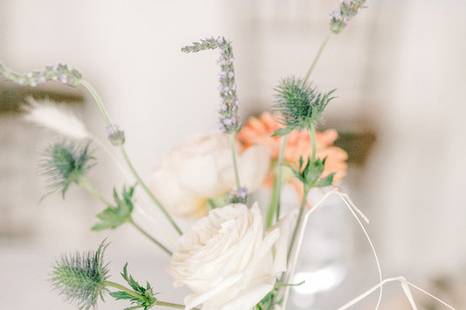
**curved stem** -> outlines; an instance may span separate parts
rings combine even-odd
[[[86,176],[81,176],[78,182],[78,185],[85,189],[89,194],[102,203],[107,206],[111,206],[113,204],[103,196],[95,187]]]
[[[124,168],[122,163],[121,162],[104,142],[100,140],[97,136],[91,134],[91,138],[104,152],[114,163],[127,181],[132,181],[131,176],[128,171]]]
[[[332,33],[330,32],[329,32],[322,43],[312,63],[305,76],[304,81],[306,83],[309,78],[320,58],[322,53],[331,37]]]
[[[128,156],[126,150],[122,144],[119,148],[133,176],[142,187],[145,192],[151,199],[160,209],[170,223],[181,236],[182,231],[171,216],[166,209],[148,187],[142,179],[137,172]],[[112,125],[113,123],[111,118],[104,104],[102,99],[98,93],[95,89],[90,83],[85,80],[81,80],[80,84],[84,89],[88,91],[91,96],[98,107],[101,113],[105,119],[108,125]]]
[[[80,80],[80,84],[91,96],[94,100],[100,111],[104,117],[108,124],[113,124],[113,122],[109,114],[106,109],[102,99],[98,93],[95,89],[90,83],[85,80]]]
[[[146,193],[151,199],[159,208],[176,231],[177,231],[181,236],[182,232],[181,230],[167,210],[160,201],[153,193],[148,187],[142,179],[136,170],[129,157],[124,146],[120,146],[120,151],[122,154],[129,168],[133,175]]]
[[[241,187],[241,184],[240,179],[238,166],[237,153],[235,135],[235,133],[230,133],[229,136],[229,140],[231,148],[231,152],[232,156],[233,166],[235,177],[236,188],[238,191]]]
[[[153,237],[142,228],[142,227],[135,223],[135,222],[131,217],[129,223],[137,230],[146,237],[158,246],[166,253],[170,256],[174,255],[173,254],[168,248],[159,241]]]
[[[112,206],[113,204],[104,197],[95,187],[89,180],[89,179],[83,176],[80,179],[78,183],[79,185],[95,198],[107,206]],[[173,254],[170,250],[159,241],[146,232],[143,228],[136,224],[132,218],[130,218],[129,223],[137,230],[156,245],[159,247],[170,256]]]
[[[378,289],[391,282],[400,282],[403,290],[412,308],[416,310],[416,306],[412,297],[412,293],[408,290],[409,286],[410,286],[416,289],[435,300],[442,304],[446,307],[452,310],[456,309],[444,301],[421,288],[408,281],[407,279],[401,276],[399,277],[387,278],[380,282],[376,285],[344,305],[338,308],[338,310],[345,310],[350,308],[364,299]]]

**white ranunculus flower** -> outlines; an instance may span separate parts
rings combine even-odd
[[[226,135],[220,134],[215,134],[196,137],[185,144],[173,148],[156,169],[151,180],[151,188],[164,205],[173,213],[180,216],[197,217],[207,214],[208,199],[220,196],[234,189],[235,183],[230,144]],[[239,172],[242,184],[251,192],[258,189],[267,175],[270,163],[270,155],[264,146],[250,147],[240,155],[238,159]]]
[[[269,231],[264,231],[263,217],[260,209],[256,203],[250,210],[245,204],[231,204],[221,208],[215,209],[206,216],[195,223],[191,230],[181,237],[178,247],[171,259],[170,266],[170,273],[173,277],[175,286],[187,286],[193,292],[185,298],[186,310],[202,305],[202,310],[249,310],[271,291],[278,275],[286,269],[286,261],[287,243],[293,216],[288,216],[276,227]]]

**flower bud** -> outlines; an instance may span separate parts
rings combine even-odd
[[[125,142],[125,135],[124,131],[119,128],[117,124],[112,124],[108,126],[107,127],[107,136],[112,145],[117,146],[123,145]]]

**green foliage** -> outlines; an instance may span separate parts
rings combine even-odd
[[[126,308],[126,310],[133,309],[138,309],[140,308],[146,310],[156,305],[157,301],[154,295],[151,285],[147,281],[145,287],[141,285],[128,273],[127,268],[128,264],[126,263],[121,274],[123,278],[129,285],[134,291],[134,293],[127,291],[120,291],[112,292],[109,294],[117,300],[127,300],[134,306],[130,308]]]
[[[274,288],[255,306],[253,310],[270,310],[274,309],[274,306],[279,305],[281,305],[282,301],[283,301],[281,297],[279,298],[280,289],[283,287],[292,286],[299,286],[305,283],[305,281],[295,284],[287,284],[277,281],[275,284]]]
[[[287,127],[277,130],[273,135],[283,136],[296,129],[309,129],[314,126],[327,105],[335,97],[332,97],[334,90],[324,94],[320,93],[316,88],[312,87],[303,81],[303,80],[292,77],[281,81],[279,85],[275,88],[276,94],[276,99],[275,110],[282,115],[282,123]]]
[[[229,195],[227,194],[225,194],[220,196],[209,198],[207,202],[208,202],[208,206],[209,210],[214,210],[212,209],[220,208],[225,206],[230,202],[229,199]]]
[[[104,261],[104,252],[107,246],[104,240],[95,252],[77,253],[70,255],[66,255],[56,262],[53,271],[51,281],[54,287],[71,302],[76,303],[79,309],[87,310],[93,307],[97,304],[99,298],[103,300],[103,295],[106,291],[105,286],[105,282],[108,277],[108,270],[107,265]]]
[[[100,221],[92,227],[92,230],[97,231],[101,231],[107,229],[114,229],[125,223],[130,222],[133,209],[134,209],[133,198],[135,188],[136,187],[132,186],[128,188],[123,187],[121,198],[115,188],[113,191],[113,197],[115,202],[115,206],[110,206],[98,214],[97,213],[97,217]]]
[[[320,159],[312,160],[308,158],[305,164],[301,156],[299,163],[299,168],[297,169],[291,168],[296,178],[298,178],[303,184],[305,189],[309,189],[315,187],[325,187],[330,185],[333,183],[334,173],[330,174],[324,178],[320,178],[323,172],[325,167],[325,163],[326,159]]]
[[[93,166],[95,159],[91,155],[89,149],[90,144],[79,145],[74,143],[59,142],[52,145],[46,149],[42,166],[42,173],[48,177],[48,185],[51,189],[51,193],[58,191],[61,191],[63,198],[72,183],[78,183],[81,177]]]
[[[254,308],[254,310],[272,310],[275,305],[279,305],[281,304],[281,300],[276,300],[276,299],[278,292],[278,288],[274,286],[274,289],[265,296]]]

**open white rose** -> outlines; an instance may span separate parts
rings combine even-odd
[[[202,310],[249,310],[271,291],[278,275],[286,269],[286,260],[287,244],[290,228],[291,216],[286,217],[279,226],[267,232],[264,231],[263,217],[260,209],[256,204],[250,209],[244,204],[231,204],[221,208],[215,209],[195,224],[192,229],[180,238],[180,242],[170,262],[170,273],[174,279],[175,286],[179,287],[184,285],[190,288],[192,293],[185,298],[186,310],[202,305]]]
[[[174,214],[182,216],[198,217],[207,214],[208,199],[220,196],[234,189],[235,185],[234,173],[230,145],[227,136],[222,134],[214,134],[196,137],[185,144],[173,148],[156,169],[152,177],[151,188],[164,205]],[[259,188],[267,174],[270,163],[270,156],[267,149],[262,146],[250,148],[241,154],[238,159],[239,173],[242,184],[252,192]]]

